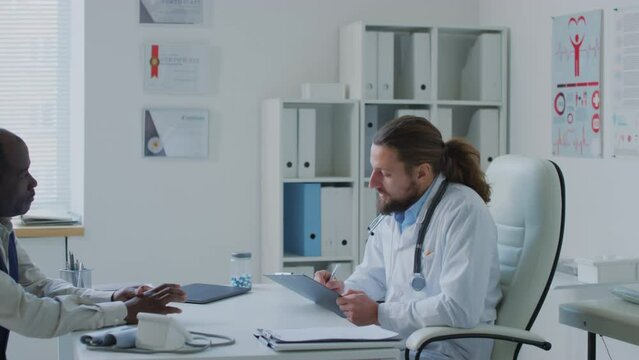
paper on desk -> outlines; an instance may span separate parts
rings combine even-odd
[[[340,340],[389,340],[397,338],[399,334],[395,332],[384,329],[377,325],[370,325],[361,327],[317,327],[297,329],[283,329],[261,330],[262,334],[266,335],[273,339],[283,342],[300,342],[317,341]]]

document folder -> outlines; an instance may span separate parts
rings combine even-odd
[[[336,302],[337,299],[340,295],[336,292],[315,281],[306,275],[285,273],[276,273],[272,274],[265,274],[265,276],[272,280],[321,306],[322,307],[333,312],[341,317],[345,317]]]
[[[298,109],[285,108],[282,113],[281,136],[281,150],[282,162],[281,167],[283,178],[294,178],[298,177]]]

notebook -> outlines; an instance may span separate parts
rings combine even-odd
[[[277,351],[312,350],[347,349],[368,348],[388,348],[393,347],[398,348],[402,347],[403,342],[398,333],[383,329],[376,325],[370,325],[361,327],[319,327],[296,329],[276,329],[272,330],[264,329],[255,329],[254,336],[263,344]]]
[[[248,292],[250,289],[246,288],[218,285],[198,283],[193,283],[182,286],[182,289],[186,292],[187,296],[186,303],[204,304],[235,296]]]
[[[307,276],[302,274],[280,273],[275,273],[273,274],[265,274],[265,276],[278,283],[310,300],[324,308],[329,310],[342,317],[345,317],[336,302],[336,301],[340,294],[332,290],[331,290]]]

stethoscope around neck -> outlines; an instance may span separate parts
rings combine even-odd
[[[413,273],[410,284],[415,291],[420,291],[424,288],[426,283],[422,271],[422,251],[426,233],[435,210],[439,203],[440,203],[447,188],[448,184],[447,180],[444,179],[437,190],[427,210],[424,220],[421,224],[419,231],[414,254],[414,260]],[[374,230],[383,219],[384,215],[380,215],[369,225],[368,230],[370,235],[374,235]]]

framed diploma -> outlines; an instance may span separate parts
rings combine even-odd
[[[196,158],[200,159],[208,158],[208,110],[202,109],[158,108],[150,108],[143,111],[143,153],[145,157],[163,157]]]
[[[144,45],[144,91],[152,93],[179,94],[205,94],[209,92],[210,74],[210,47],[201,45],[181,45],[157,43],[149,43]]]
[[[139,0],[139,24],[203,24],[203,0]]]

